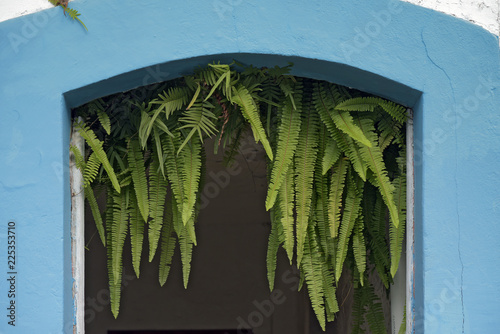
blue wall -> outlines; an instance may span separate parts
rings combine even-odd
[[[230,61],[234,58],[244,63],[270,66],[294,61],[294,74],[339,83],[380,95],[414,108],[415,117],[416,219],[415,224],[416,252],[414,313],[417,333],[496,333],[500,325],[500,242],[500,171],[500,81],[498,37],[464,21],[405,3],[363,0],[343,1],[254,0],[172,1],[150,0],[125,2],[117,0],[77,0],[71,5],[80,11],[89,31],[64,16],[59,8],[0,23],[0,248],[1,252],[0,269],[0,333],[69,333],[73,319],[70,235],[70,203],[68,159],[70,108],[104,95],[176,77],[212,60]],[[10,220],[16,222],[17,244],[16,327],[8,326],[6,318],[8,303],[7,224]]]

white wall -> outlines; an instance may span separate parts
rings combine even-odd
[[[500,35],[500,0],[409,0],[405,1],[446,13],[467,20],[483,27],[496,35]],[[0,22],[6,20],[52,7],[52,5],[46,0],[0,0]]]

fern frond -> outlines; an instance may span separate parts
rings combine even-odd
[[[360,213],[361,206],[360,206],[362,197],[359,192],[360,192],[353,180],[350,179],[347,185],[347,191],[343,215],[342,216],[342,221],[340,227],[339,239],[337,247],[337,254],[335,271],[336,281],[338,282],[342,273],[344,261],[346,257],[350,239],[356,220]]]
[[[271,230],[268,241],[267,255],[266,257],[267,275],[270,291],[274,290],[275,279],[275,275],[277,262],[277,254],[279,247],[281,244],[277,225],[279,224],[279,218],[275,219],[271,218],[272,219],[271,224]],[[275,211],[278,209],[271,209],[271,217],[275,216],[273,211]],[[293,241],[293,235],[292,238]]]
[[[378,97],[356,97],[343,102],[338,105],[336,109],[347,111],[374,111],[376,107],[380,107],[398,122],[403,123],[406,121],[406,109],[402,106]]]
[[[330,189],[328,203],[328,213],[330,230],[330,234],[333,238],[337,237],[340,224],[340,216],[346,176],[349,164],[347,160],[341,157],[334,166],[332,174],[330,180]]]
[[[263,127],[257,108],[256,104],[254,100],[250,94],[247,88],[240,84],[239,83],[236,87],[232,86],[232,93],[231,102],[237,104],[240,108],[241,112],[246,120],[250,123],[253,134],[256,142],[261,142],[268,157],[272,162],[273,158],[273,153]]]
[[[361,178],[364,181],[366,181],[368,165],[363,159],[361,155],[360,150],[358,146],[353,139],[348,136],[338,129],[334,128],[331,132],[334,139],[337,143],[340,148],[349,159],[353,168]]]
[[[130,232],[131,249],[132,257],[133,268],[137,278],[139,278],[140,274],[140,265],[143,246],[144,234],[144,225],[145,223],[141,216],[141,214],[137,200],[136,196],[132,195],[129,202],[130,206],[129,208],[130,212],[129,226]]]
[[[379,190],[389,210],[390,216],[393,223],[396,227],[399,225],[399,215],[393,198],[394,187],[388,177],[381,150],[377,145],[373,145],[372,147],[360,146],[360,151],[361,155],[366,162],[373,173],[371,180]],[[376,143],[379,141],[374,131],[373,121],[369,119],[362,119],[358,117],[358,125],[362,128],[369,138],[371,142]]]
[[[339,312],[339,307],[338,302],[336,296],[336,289],[334,283],[335,282],[332,271],[324,263],[321,267],[322,272],[321,275],[323,279],[323,283],[324,295],[326,309],[327,321],[333,321],[335,313]]]
[[[183,278],[184,288],[187,289],[191,267],[193,244],[190,237],[189,238],[188,231],[185,225],[182,232],[180,236],[178,236],[180,249],[182,266]]]
[[[187,148],[181,152],[181,154],[183,165],[181,166],[182,170],[182,176],[184,195],[182,209],[182,220],[185,226],[191,217],[193,216],[196,202],[199,183],[201,175],[201,145],[199,141],[195,140],[190,142]]]
[[[396,189],[394,195],[398,212],[398,216],[400,220],[397,228],[394,223],[389,225],[390,244],[391,260],[391,273],[392,277],[394,277],[398,269],[402,250],[402,246],[404,238],[405,233],[406,213],[406,175],[402,174],[395,179],[394,182]]]
[[[104,150],[103,149],[103,142],[98,139],[93,131],[87,126],[83,123],[76,123],[76,125],[80,134],[85,140],[94,153],[96,151],[96,155],[106,171],[115,189],[119,194],[120,190],[120,186],[115,174],[114,170],[110,163]]]
[[[316,113],[312,112],[312,104],[305,100],[304,102],[308,109],[303,113],[304,117],[301,124],[297,148],[295,154],[295,168],[296,184],[295,182],[297,223],[296,226],[297,248],[297,266],[300,266],[303,254],[303,250],[311,209],[311,203],[313,192],[314,171],[317,155],[319,139],[318,119]]]
[[[364,275],[366,268],[366,248],[365,239],[363,233],[364,224],[363,224],[362,220],[358,218],[355,224],[353,238],[353,251],[357,269],[359,273],[360,277],[360,281],[361,285],[364,285]]]
[[[318,246],[315,239],[312,234],[314,234],[311,228],[309,228],[307,237],[304,246],[304,255],[301,267],[304,273],[305,280],[307,284],[308,292],[312,307],[320,325],[324,332],[326,323],[325,314],[324,298],[325,294],[324,289],[323,272],[321,258],[320,254],[317,252]]]
[[[278,193],[279,206],[275,209],[280,211],[280,218],[279,222],[283,231],[284,243],[284,247],[288,256],[290,263],[292,263],[295,242],[294,233],[294,229],[295,221],[294,217],[295,197],[294,174],[293,168],[289,168],[289,169]]]
[[[183,161],[182,156],[177,156],[177,150],[180,145],[180,134],[177,130],[173,133],[175,137],[165,136],[162,137],[162,146],[164,151],[165,163],[167,177],[170,182],[171,187],[175,200],[178,209],[182,212],[182,208],[184,200],[184,194],[183,165]]]
[[[291,163],[298,143],[301,121],[301,104],[295,110],[289,100],[285,100],[284,104],[281,109],[281,122],[278,128],[276,156],[276,161],[273,163],[266,201],[266,211],[273,207],[276,200],[278,189],[280,188],[284,178]],[[298,100],[296,104],[300,103]]]
[[[81,20],[79,17],[81,14],[75,9],[73,9],[68,7],[64,7],[64,9],[73,20],[77,20],[88,32],[88,30],[86,26]]]
[[[341,151],[338,147],[335,140],[331,139],[326,141],[326,145],[322,158],[322,175],[324,175],[330,170],[340,157],[341,155]]]
[[[187,105],[193,92],[187,87],[170,87],[168,91],[158,95],[158,100],[151,101],[151,104],[158,105],[157,110],[160,112],[164,112],[167,120],[175,112],[184,109]]]
[[[161,248],[159,270],[159,281],[161,286],[164,285],[168,277],[176,244],[176,239],[173,226],[172,197],[167,202],[163,225],[161,231]]]
[[[215,107],[208,101],[201,102],[201,100],[193,104],[193,105],[190,109],[185,111],[179,121],[186,124],[178,129],[190,129],[189,133],[186,137],[184,141],[179,148],[177,154],[179,154],[184,147],[191,139],[194,134],[198,133],[201,142],[203,142],[203,134],[207,135],[209,138],[217,132],[214,122],[217,118],[211,110]]]
[[[108,195],[112,201],[111,209],[113,211],[108,216],[113,220],[107,222],[106,226],[109,226],[108,237],[108,258],[109,262],[108,266],[110,287],[111,309],[115,318],[118,316],[120,304],[120,296],[122,272],[122,260],[123,248],[126,236],[128,232],[128,222],[129,214],[127,201],[128,197],[127,191],[123,191],[122,193],[116,193],[116,190],[111,191],[108,188]]]
[[[152,160],[149,170],[149,216],[151,219],[149,222],[148,236],[149,244],[149,262],[152,261],[156,252],[162,229],[162,225],[164,221],[164,205],[167,192],[167,182],[160,173],[160,165],[164,164],[158,160],[158,155],[153,153]]]
[[[149,210],[148,188],[146,175],[144,163],[144,158],[141,150],[139,141],[136,139],[131,139],[128,144],[128,160],[131,171],[132,178],[134,187],[134,191],[136,195],[137,200],[137,204],[140,210],[142,217],[145,222],[148,220]]]
[[[94,181],[98,174],[101,163],[96,153],[97,152],[92,152],[89,157],[86,163],[83,175],[84,183],[84,187],[89,187],[93,181]]]
[[[385,325],[384,312],[383,314],[382,304],[379,297],[375,294],[374,288],[371,283],[367,290],[368,298],[367,296],[368,304],[368,309],[366,313],[366,319],[369,326],[370,332],[374,334],[386,334],[387,332]]]
[[[97,201],[94,194],[93,189],[90,187],[85,187],[84,190],[84,194],[89,204],[96,227],[102,242],[105,247],[106,245],[106,240],[105,231],[102,218]]]
[[[111,124],[109,116],[103,109],[98,109],[97,112],[97,114],[99,121],[101,125],[108,135],[112,134],[111,133]]]

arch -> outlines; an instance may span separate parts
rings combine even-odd
[[[71,3],[80,12],[89,32],[59,13],[57,8],[0,23],[0,99],[2,106],[0,127],[0,222],[15,221],[18,227],[18,250],[23,256],[19,261],[17,281],[20,292],[16,329],[22,332],[68,332],[73,322],[70,234],[70,199],[68,167],[70,122],[70,108],[104,95],[171,78],[187,72],[195,65],[214,60],[226,61],[235,58],[240,62],[271,66],[294,62],[294,74],[338,83],[380,95],[413,108],[415,132],[415,250],[414,313],[417,332],[460,332],[472,325],[483,333],[498,327],[499,299],[500,270],[491,265],[491,254],[497,247],[500,231],[496,218],[500,207],[497,190],[500,185],[497,168],[499,162],[500,82],[498,37],[467,22],[409,4],[391,0],[338,2],[323,0],[312,3],[293,0],[225,0],[180,2],[175,4],[159,0],[135,2],[83,0]],[[3,298],[0,305],[5,310],[9,301]],[[1,291],[8,289],[4,279],[0,284]],[[3,225],[0,236],[7,234]]]

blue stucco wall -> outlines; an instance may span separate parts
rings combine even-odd
[[[128,2],[113,0],[77,0],[71,5],[80,11],[89,31],[62,15],[59,8],[0,23],[0,311],[0,333],[70,333],[73,320],[70,235],[70,203],[68,159],[70,108],[104,95],[176,77],[212,60],[230,61],[235,58],[244,63],[269,66],[294,61],[294,74],[336,82],[383,96],[413,108],[415,116],[416,219],[415,223],[416,251],[414,314],[417,333],[497,333],[500,326],[500,241],[500,171],[500,81],[498,37],[470,23],[405,3],[381,0],[332,1],[264,0],[202,0],[179,2],[152,0]],[[16,327],[7,325],[7,224],[10,220],[16,222],[17,244]]]

